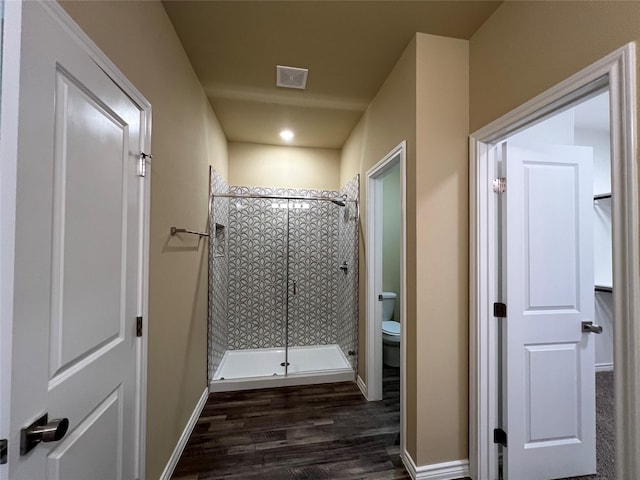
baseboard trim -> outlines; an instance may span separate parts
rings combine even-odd
[[[596,372],[605,372],[614,371],[614,364],[612,363],[604,363],[600,364],[596,364],[595,369]]]
[[[469,476],[469,460],[467,459],[447,462],[436,464],[420,466],[418,467],[405,449],[401,455],[401,459],[412,480],[450,480],[459,479]]]
[[[207,401],[209,394],[209,389],[205,388],[188,421],[160,478],[160,480],[170,480],[170,479],[185,448],[191,434]]]
[[[356,383],[364,397],[368,400],[367,389],[367,387],[364,381],[360,376],[361,375],[357,375],[357,378]]]

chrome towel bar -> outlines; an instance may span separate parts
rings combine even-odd
[[[206,233],[189,230],[187,229],[177,228],[173,225],[170,230],[171,235],[173,236],[177,234],[178,233],[185,233],[190,234],[197,235],[200,237],[209,237],[210,235]]]

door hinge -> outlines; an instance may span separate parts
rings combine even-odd
[[[507,316],[507,308],[506,304],[498,302],[497,302],[493,304],[493,313],[494,317],[499,318],[506,318]]]
[[[507,447],[507,434],[504,430],[500,428],[495,428],[493,434],[494,432],[494,442],[495,444],[499,444],[505,447]]]
[[[493,192],[497,194],[501,194],[505,192],[506,190],[506,178],[504,177],[498,177],[500,178],[495,178],[493,181]]]
[[[142,326],[143,318],[142,316],[138,316],[137,318],[136,316],[136,335],[137,337],[141,337],[142,335]]]
[[[0,465],[5,464],[7,463],[8,451],[8,440],[6,439],[0,439]]]
[[[143,177],[147,176],[146,175],[146,165],[147,157],[150,161],[153,158],[152,155],[142,152],[139,157],[138,170],[138,176]]]

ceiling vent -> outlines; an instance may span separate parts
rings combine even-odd
[[[305,89],[308,75],[308,69],[302,68],[283,66],[277,65],[277,74],[276,85],[279,87],[301,89]]]

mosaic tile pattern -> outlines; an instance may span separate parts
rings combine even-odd
[[[338,237],[337,220],[340,207],[327,201],[310,201],[307,209],[295,208],[289,209],[289,346],[322,345],[335,343],[337,329],[337,274],[339,270],[337,246]],[[294,295],[294,281],[296,286]]]
[[[348,200],[338,219],[338,256],[340,263],[347,261],[347,272],[340,271],[338,278],[337,317],[337,342],[351,363],[352,367],[357,368],[357,355],[349,356],[347,352],[352,351],[356,352],[357,344],[358,302],[358,237],[359,213],[356,200],[359,201],[359,175],[357,175],[340,190],[340,195],[346,194]]]
[[[229,284],[228,307],[229,329],[228,349],[235,349],[285,347],[286,283],[287,253],[286,209],[272,208],[272,201],[260,199],[230,199],[229,212],[230,225],[228,258],[229,262],[228,280]]]
[[[228,259],[226,255],[228,248],[229,216],[229,198],[214,198],[212,204],[210,224],[209,261],[209,274],[208,343],[208,366],[209,380],[213,377],[227,348],[228,340],[228,322],[227,309],[228,287]],[[212,170],[211,181],[211,193],[220,193],[227,192],[229,187],[222,177]],[[216,236],[216,224],[218,233]]]
[[[286,316],[288,315],[288,346],[318,345],[335,343],[337,292],[335,273],[337,269],[337,206],[328,202],[316,201],[253,199],[233,199],[230,204],[229,277],[229,349],[266,348],[285,346],[286,337]],[[336,196],[337,192],[316,190],[231,187],[230,193],[293,196]],[[287,288],[287,266],[289,270],[288,293]]]

